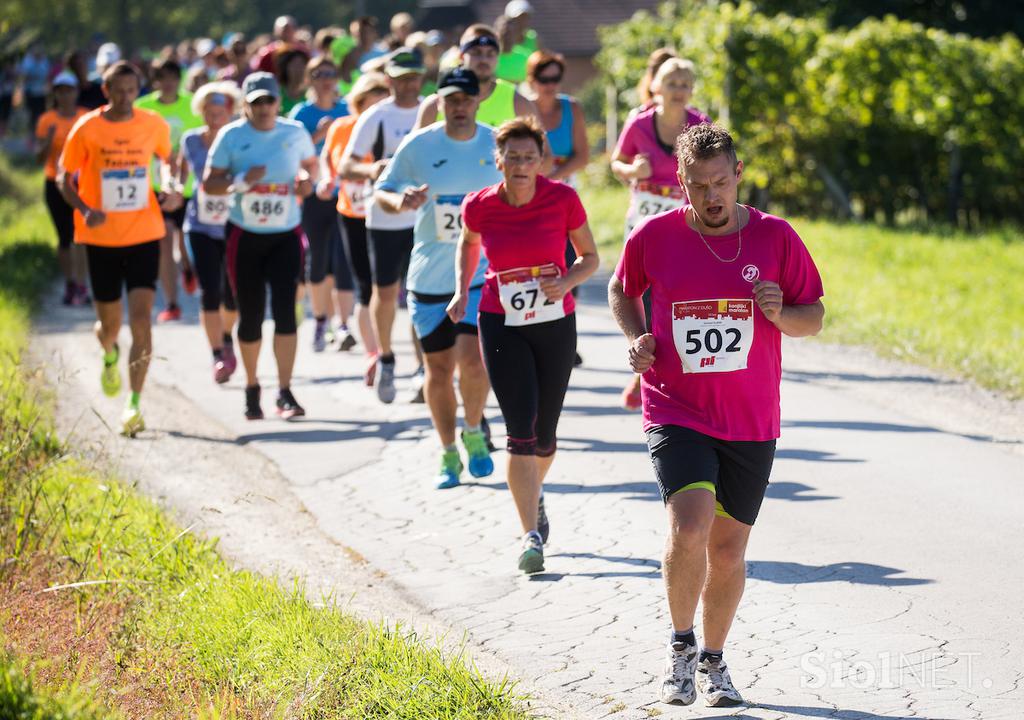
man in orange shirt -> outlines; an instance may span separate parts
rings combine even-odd
[[[45,187],[44,197],[58,237],[58,263],[65,280],[64,305],[85,305],[89,303],[88,292],[85,286],[86,261],[84,247],[73,247],[74,224],[73,219],[73,209],[66,201],[56,184],[57,162],[69,133],[76,122],[87,111],[77,105],[79,86],[77,76],[64,70],[51,81],[56,107],[42,114],[36,126],[36,150],[39,161],[44,163]]]
[[[132,107],[141,90],[139,70],[125,62],[116,62],[103,74],[103,90],[109,104],[83,116],[75,125],[66,142],[58,166],[58,184],[67,202],[75,209],[75,241],[86,246],[97,318],[95,332],[104,352],[101,385],[106,395],[115,397],[120,390],[118,335],[122,317],[122,287],[126,287],[132,343],[128,364],[131,392],[122,417],[122,434],[132,437],[145,427],[138,403],[151,354],[151,319],[160,254],[159,241],[165,233],[161,210],[172,211],[183,203],[180,184],[173,177],[170,164],[172,150],[169,125],[157,114]],[[158,202],[149,175],[152,156],[161,158],[162,198]]]

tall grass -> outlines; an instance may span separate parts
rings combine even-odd
[[[882,354],[956,373],[1017,398],[1024,396],[1024,301],[1024,246],[1019,229],[1007,228],[971,234],[940,227],[928,229],[887,228],[868,223],[838,223],[789,218],[814,257],[824,280],[826,313],[824,340],[868,346]],[[581,192],[605,267],[613,270],[622,246],[623,221],[629,197],[624,186],[584,183]]]

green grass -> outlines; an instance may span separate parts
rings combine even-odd
[[[215,542],[198,538],[172,523],[151,501],[75,458],[54,436],[46,389],[19,364],[27,342],[31,310],[54,274],[53,234],[41,202],[41,176],[11,166],[0,157],[0,228],[0,406],[0,593],[19,572],[46,564],[48,583],[65,586],[46,597],[74,599],[80,632],[95,626],[96,616],[116,607],[122,613],[109,640],[118,687],[99,688],[95,678],[79,677],[83,667],[74,656],[50,659],[49,666],[78,668],[54,687],[32,688],[32,667],[27,658],[0,657],[0,717],[87,717],[93,700],[109,705],[99,717],[116,717],[119,688],[145,685],[171,699],[190,698],[190,710],[177,706],[164,708],[169,717],[409,718],[523,720],[531,715],[509,679],[485,679],[461,653],[443,653],[435,644],[404,629],[366,623],[340,611],[330,598],[308,598],[302,588],[229,567],[216,552]]]
[[[1010,228],[971,235],[942,229],[925,230],[885,228],[870,224],[841,224],[797,218],[790,220],[809,248],[823,277],[827,313],[822,339],[833,342],[868,346],[885,356],[923,364],[971,378],[982,385],[1017,398],[1024,396],[1024,302],[1019,298],[1024,290],[1024,245],[1018,231]],[[581,190],[605,269],[613,269],[621,249],[623,220],[628,202],[627,190],[621,186],[585,184]]]

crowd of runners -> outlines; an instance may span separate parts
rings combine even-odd
[[[250,421],[265,417],[257,367],[269,303],[277,378],[275,413],[287,420],[306,415],[290,385],[307,298],[315,324],[310,352],[365,352],[365,380],[383,404],[396,401],[394,334],[411,332],[419,364],[418,399],[426,404],[440,445],[440,470],[424,472],[439,490],[459,486],[464,473],[485,478],[495,470],[484,408],[493,389],[506,429],[506,478],[522,530],[517,567],[527,575],[543,571],[550,524],[544,505],[543,483],[556,454],[559,417],[577,355],[574,290],[598,269],[598,252],[572,177],[590,161],[581,105],[558,91],[566,68],[562,56],[538,47],[527,2],[512,0],[498,28],[480,24],[449,32],[416,32],[410,16],[396,15],[385,40],[378,41],[373,18],[308,34],[289,16],[276,20],[273,38],[256,48],[239,36],[168,49],[144,69],[123,60],[113,44],[100,47],[94,81],[72,63],[49,82],[54,107],[37,118],[38,153],[46,168],[45,196],[57,231],[67,304],[95,307],[100,381],[105,394],[118,396],[126,366],[130,386],[120,427],[130,437],[145,429],[140,399],[153,346],[152,320],[157,287],[163,292],[157,323],[181,319],[178,291],[201,293],[201,320],[214,383],[227,383],[241,362],[245,378],[239,406]],[[820,277],[803,243],[786,221],[737,202],[743,167],[730,133],[689,105],[698,73],[693,63],[664,48],[652,54],[639,90],[642,104],[632,111],[610,158],[612,172],[630,187],[631,202],[623,211],[625,244],[607,291],[611,313],[626,337],[623,365],[636,375],[622,392],[625,406],[639,410],[669,522],[663,569],[673,626],[661,695],[666,702],[693,703],[699,692],[712,707],[741,703],[721,653],[744,586],[746,542],[764,497],[780,427],[781,337],[816,334],[824,316]],[[123,365],[119,341],[125,301],[132,344]],[[703,649],[694,635],[694,615],[703,598]],[[399,327],[400,305],[407,305],[411,327]]]

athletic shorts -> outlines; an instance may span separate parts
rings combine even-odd
[[[408,308],[415,332],[425,353],[441,352],[454,347],[458,335],[463,334],[476,336],[478,332],[477,327],[477,319],[479,304],[482,293],[482,286],[470,289],[466,315],[460,323],[453,323],[447,313],[447,307],[453,295],[427,295],[410,291],[408,298]]]
[[[185,220],[188,201],[187,197],[183,205],[175,211],[161,211],[165,220],[169,220],[181,231]]]
[[[85,245],[93,297],[97,302],[114,302],[120,300],[123,286],[128,293],[137,288],[145,288],[155,290],[159,269],[160,251],[160,240],[154,240],[139,244],[122,247],[108,247],[92,245]]]
[[[367,228],[368,248],[373,284],[380,286],[389,286],[400,282],[408,265],[414,241],[414,228],[395,230],[383,230]]]
[[[715,438],[685,427],[670,425],[652,427],[647,433],[649,449],[657,480],[664,502],[677,492],[700,488],[707,489],[716,495],[716,515],[729,517],[748,525],[754,525],[767,488],[775,454],[776,441],[728,441]]]

